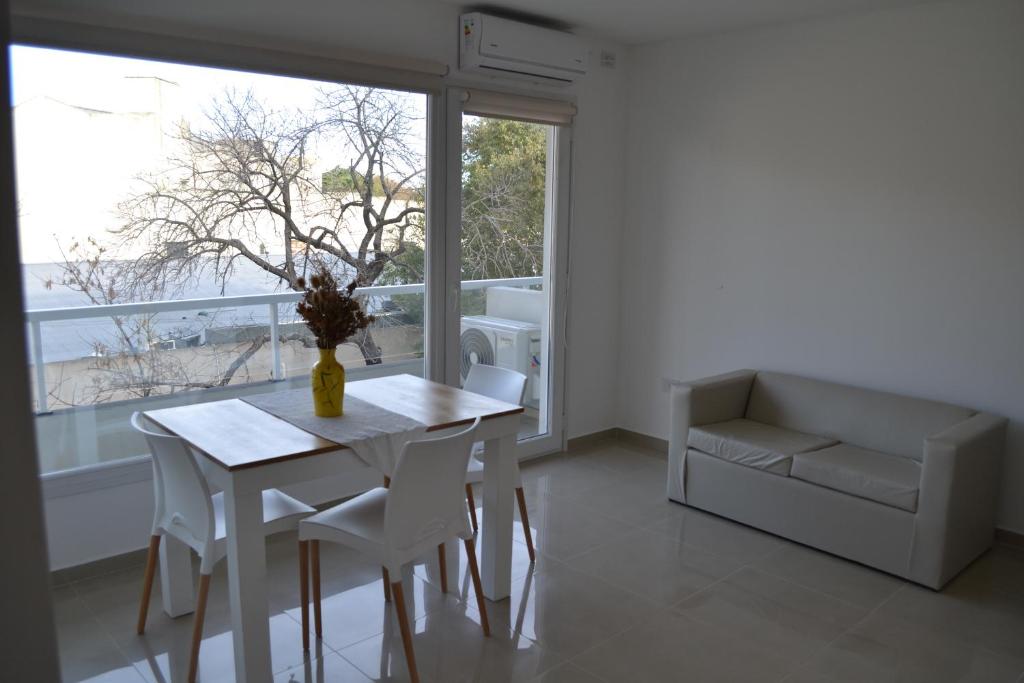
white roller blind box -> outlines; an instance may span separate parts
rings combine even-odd
[[[374,53],[332,46],[304,43],[248,34],[221,32],[211,36],[208,31],[167,23],[156,27],[148,23],[132,26],[112,21],[108,24],[20,14],[12,17],[12,37],[15,42],[32,45],[172,61],[322,80],[347,82],[372,87],[387,87],[427,93],[440,92],[449,68],[447,64],[418,58]]]
[[[532,97],[481,90],[471,89],[466,91],[463,100],[463,111],[468,114],[520,120],[536,123],[563,126],[571,125],[578,108],[572,103],[560,100]]]

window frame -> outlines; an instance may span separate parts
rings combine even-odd
[[[286,44],[273,40],[281,49],[266,49],[259,37],[241,33],[195,38],[183,27],[160,33],[133,26],[111,26],[12,14],[10,44],[79,51],[256,73],[403,90],[427,96],[426,147],[427,152],[424,320],[424,376],[457,387],[459,383],[461,220],[461,143],[463,104],[468,90],[522,98],[522,91],[488,82],[486,88],[450,75],[448,66],[438,62],[345,50],[333,47]],[[555,124],[553,150],[556,156],[556,174],[551,211],[553,226],[549,360],[553,370],[549,379],[550,411],[548,436],[531,437],[519,444],[520,459],[563,450],[567,446],[566,397],[570,234],[572,226],[573,148],[574,124]],[[44,498],[51,499],[149,480],[152,476],[148,455],[86,465],[41,475]],[[551,101],[575,110],[574,97],[550,97]]]

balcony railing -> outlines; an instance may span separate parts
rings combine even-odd
[[[118,318],[134,315],[145,315],[181,311],[259,306],[264,304],[268,308],[271,360],[271,379],[276,380],[284,379],[284,369],[281,361],[278,305],[296,303],[303,295],[299,292],[290,292],[176,300],[169,300],[134,303],[26,310],[26,320],[29,330],[31,362],[33,366],[37,413],[47,413],[49,409],[45,361],[43,353],[43,337],[42,324],[47,322],[104,318]],[[461,286],[463,291],[477,290],[500,286],[526,287],[543,285],[543,277],[512,278],[462,281]],[[374,298],[425,293],[425,284],[364,287],[357,289],[355,294]]]

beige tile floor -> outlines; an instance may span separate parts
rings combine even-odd
[[[524,479],[539,561],[531,567],[517,527],[511,599],[487,605],[494,637],[484,639],[463,556],[459,582],[447,596],[440,592],[435,557],[406,571],[406,594],[415,623],[415,646],[422,679],[436,683],[471,681],[521,681],[539,683],[638,683],[646,681],[924,681],[1024,681],[1024,551],[1001,546],[987,553],[940,594],[664,499],[664,459],[624,443],[608,441],[524,466]],[[268,543],[273,668],[278,682],[407,681],[397,623],[383,601],[380,570],[346,549],[324,545],[324,639],[307,659],[301,649],[295,535],[280,535]],[[163,615],[156,595],[146,636],[135,636],[134,627],[142,566],[56,587],[54,595],[65,681],[182,681],[187,665],[191,617],[172,620]],[[233,668],[223,563],[214,574],[200,665],[201,681],[231,681]]]

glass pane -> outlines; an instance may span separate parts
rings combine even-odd
[[[549,161],[554,130],[551,126],[501,119],[467,115],[463,117],[462,162],[462,273],[460,371],[463,382],[474,364],[492,365],[516,371],[527,377],[523,402],[526,409],[520,439],[548,433],[547,361],[549,300],[544,278],[548,255],[547,212]]]
[[[367,332],[337,350],[350,379],[403,372],[423,375],[426,95],[114,56],[17,46],[11,48],[20,241],[42,472],[144,454],[144,444],[128,431],[127,418],[133,411],[306,386],[317,355],[313,337],[294,313],[304,278],[320,266],[330,269],[342,284],[356,279],[362,304],[377,318]]]

